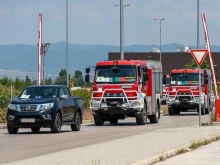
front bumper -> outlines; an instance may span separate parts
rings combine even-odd
[[[176,103],[176,102],[172,104],[172,106],[177,108],[177,107],[181,109],[182,108],[192,108],[193,109],[198,108],[199,104],[200,103],[194,102],[182,102]]]
[[[108,102],[104,102],[93,99],[93,100],[90,101],[90,107],[93,111],[100,110],[100,109],[103,110],[113,109],[130,110],[139,110],[143,108],[144,107],[144,103],[143,101],[138,99],[136,100],[130,100],[126,102],[121,103],[117,102],[115,104],[111,104],[111,106]]]
[[[9,126],[14,127],[22,128],[39,127],[50,127],[53,125],[55,117],[55,115],[52,111],[52,109],[45,111],[36,111],[32,112],[30,111],[24,112],[13,110],[8,109],[7,116],[6,114],[7,123]],[[27,123],[25,123],[21,122],[21,119],[35,119],[35,122]]]

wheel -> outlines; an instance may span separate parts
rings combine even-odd
[[[145,118],[144,120],[145,116],[142,114],[144,113],[138,113],[136,116],[136,121],[137,125],[145,125]]]
[[[180,109],[179,108],[175,108],[174,110],[175,114],[180,115]]]
[[[159,104],[157,102],[157,106],[156,113],[154,115],[150,115],[149,117],[150,123],[158,123],[158,121],[160,114]]]
[[[40,131],[40,127],[31,127],[32,132],[34,133],[38,133]]]
[[[18,128],[16,127],[12,127],[7,124],[8,133],[11,134],[17,134],[18,130]]]
[[[104,125],[104,121],[102,117],[103,116],[94,116],[94,121],[96,126],[103,126]]]
[[[54,133],[60,133],[62,124],[61,116],[60,113],[57,113],[55,118],[53,126],[51,128],[51,132]]]
[[[168,107],[169,114],[170,116],[174,115],[174,109],[171,105],[170,107]]]
[[[115,126],[118,122],[118,118],[113,116],[114,117],[110,117],[110,121],[109,119],[110,124],[115,124]]]
[[[77,112],[74,120],[75,122],[75,123],[71,125],[72,132],[73,131],[80,131],[81,125],[81,116],[79,112]]]

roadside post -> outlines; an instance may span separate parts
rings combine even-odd
[[[195,50],[190,50],[190,52],[192,55],[197,64],[198,68],[199,76],[199,128],[201,125],[201,78],[200,67],[206,56],[208,52],[208,50],[204,49],[197,49]]]

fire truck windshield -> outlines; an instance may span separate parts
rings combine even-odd
[[[189,73],[185,74],[179,73],[174,73],[172,74],[171,75],[171,85],[193,85],[198,84],[199,80],[199,74],[197,73]]]
[[[119,66],[119,65],[116,67],[117,69],[113,66],[100,66],[96,68],[95,78],[95,82],[98,83],[122,83],[135,82],[136,80],[136,70],[135,66]]]

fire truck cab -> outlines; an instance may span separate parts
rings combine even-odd
[[[197,69],[176,69],[171,71],[171,83],[169,89],[167,100],[169,115],[175,115],[173,114],[179,115],[181,111],[186,112],[190,110],[196,110],[199,114],[199,70]],[[213,109],[214,102],[213,98],[212,85],[212,81],[211,74],[210,70],[206,70],[202,69],[200,70],[201,78],[201,113],[202,115],[207,114]]]
[[[110,61],[102,61],[97,63],[95,67],[95,72],[93,84],[93,89],[92,96],[90,102],[90,106],[94,119],[95,125],[100,126],[104,125],[104,121],[108,121],[112,124],[117,124],[119,119],[124,119],[127,117],[135,117],[137,125],[144,125],[149,118],[150,123],[158,123],[158,119],[160,118],[160,99],[162,96],[162,67],[160,61],[130,60],[112,60]],[[90,68],[87,68],[86,71],[86,75],[85,77],[87,83],[90,79]]]

